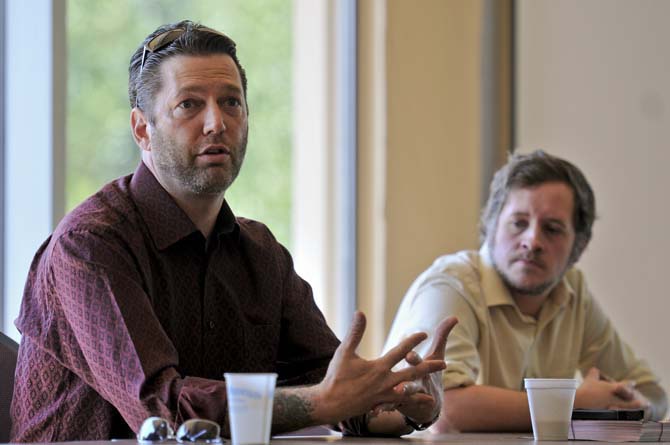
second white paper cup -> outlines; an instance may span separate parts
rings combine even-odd
[[[577,379],[542,379],[526,378],[524,381],[529,403],[533,432],[535,440],[568,440],[569,430],[575,395],[578,384]]]
[[[271,373],[225,373],[227,396],[232,445],[265,445],[269,444],[272,420],[273,403],[277,374]]]

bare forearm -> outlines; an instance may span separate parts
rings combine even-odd
[[[433,429],[439,432],[459,431],[463,432],[476,431],[529,431],[531,427],[530,417],[526,393],[489,386],[474,385],[469,387],[451,389],[444,391],[444,401],[441,415]]]
[[[307,427],[328,423],[317,418],[314,410],[315,402],[315,387],[303,386],[305,387],[294,387],[276,388],[273,409],[272,429],[273,433],[279,433],[298,430]]]
[[[436,329],[436,334],[429,353],[424,359],[411,356],[412,350],[427,337],[427,333],[416,333],[407,337],[381,357],[374,360],[366,360],[357,355],[356,351],[365,330],[365,316],[360,312],[356,312],[350,330],[333,355],[324,378],[319,384],[307,387],[279,388],[276,393],[273,409],[273,430],[277,432],[298,429],[312,425],[335,424],[348,418],[357,420],[360,433],[374,433],[398,435],[408,431],[401,414],[402,424],[397,416],[380,418],[368,423],[366,413],[375,407],[388,405],[402,406],[402,412],[421,420],[428,412],[433,414],[438,410],[435,397],[423,392],[407,391],[406,383],[426,378],[434,373],[440,373],[447,367],[443,359],[447,335],[458,320],[452,317],[443,320]],[[393,367],[402,360],[406,360],[408,366],[393,372]]]
[[[334,419],[324,415],[324,409],[315,409],[319,405],[317,388],[313,386],[309,387],[299,387],[277,388],[274,400],[272,430],[274,434],[284,432],[293,431],[311,426],[337,423]],[[367,425],[363,427],[370,435],[393,436],[399,436],[410,433],[414,430],[406,424],[402,415],[396,411],[384,412],[377,415],[370,416]]]
[[[668,402],[666,393],[657,383],[647,383],[636,386],[636,390],[639,391],[651,403],[649,420],[660,420],[664,418],[668,408]]]

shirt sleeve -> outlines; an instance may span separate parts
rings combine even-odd
[[[223,427],[227,426],[227,412],[225,386],[223,382],[182,376],[177,372],[178,354],[154,313],[139,272],[130,254],[118,243],[87,232],[70,232],[61,235],[53,244],[46,280],[48,313],[52,314],[49,325],[45,329],[47,350],[116,408],[129,426],[136,432],[144,419],[150,416],[161,416],[178,423],[189,417],[205,417],[216,421]]]
[[[586,311],[586,320],[584,337],[579,365],[580,371],[584,374],[592,367],[596,367],[609,377],[618,381],[625,380],[634,381],[638,384],[657,382],[657,377],[653,374],[645,361],[637,358],[632,349],[619,335],[612,322],[603,311],[600,305],[592,296],[582,280],[582,291],[585,297]]]
[[[313,384],[320,382],[323,378],[334,353],[340,342],[328,325],[323,315],[314,300],[311,286],[296,273],[290,254],[284,247],[277,243],[281,250],[280,254],[285,264],[283,291],[285,302],[282,306],[281,338],[277,364],[279,376],[279,384],[283,386]]]
[[[430,346],[435,329],[441,320],[450,316],[457,316],[458,322],[449,335],[445,352],[446,369],[443,373],[444,389],[473,385],[477,380],[481,365],[479,353],[477,347],[479,336],[479,324],[473,304],[465,295],[465,291],[459,281],[444,272],[422,274],[412,286],[402,302],[386,343],[385,350],[390,349],[404,338],[416,332],[426,332],[430,337],[415,349],[422,355],[426,354]]]

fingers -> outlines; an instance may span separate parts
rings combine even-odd
[[[409,365],[414,366],[418,365],[422,360],[421,356],[415,351],[411,350],[413,351],[408,352],[405,357],[405,360]]]
[[[436,412],[436,408],[438,410],[436,401],[434,397],[426,393],[419,392],[410,396],[404,397],[401,401],[397,402],[396,407],[398,411],[413,419],[423,422],[427,422],[436,417],[439,411]]]
[[[376,405],[372,408],[371,412],[373,416],[373,417],[378,415],[383,412],[388,411],[392,411],[396,409],[396,407],[395,403],[384,403]]]
[[[626,385],[620,384],[619,382],[614,388],[614,392],[613,390],[614,395],[622,399],[627,401],[632,400],[635,396],[635,394],[631,388]]]
[[[394,391],[401,396],[408,397],[420,392],[425,392],[421,384],[420,384],[415,381],[405,382],[399,384],[394,387]]]
[[[412,354],[411,350],[427,337],[426,333],[421,332],[411,335],[405,339],[395,347],[388,351],[381,359],[387,364],[395,365],[404,358],[410,365],[417,365],[421,360],[420,356]],[[446,346],[447,338],[449,334],[458,321],[456,317],[448,317],[440,322],[435,330],[435,337],[428,354],[426,360],[443,360]]]
[[[341,346],[346,354],[354,354],[362,339],[366,326],[366,319],[363,313],[359,311],[356,311],[353,318],[352,323],[343,341]]]
[[[635,399],[634,400],[617,402],[616,404],[611,405],[606,409],[647,409],[649,406],[649,404],[639,400]]]
[[[425,333],[415,333],[406,338],[393,348],[391,349],[379,359],[386,366],[390,369],[397,363],[405,358],[412,349],[428,337]]]
[[[440,360],[424,360],[416,366],[411,366],[395,372],[393,374],[393,380],[395,384],[405,381],[406,382],[410,382],[416,380],[434,372],[438,372],[444,370],[446,366],[445,362]]]
[[[425,358],[430,359],[443,360],[447,341],[447,337],[453,328],[458,322],[457,317],[448,317],[440,322],[435,331],[435,337],[428,354]]]
[[[416,405],[426,405],[433,406],[435,402],[433,396],[422,391],[414,392],[410,386],[407,391],[403,391],[403,385],[401,384],[392,389],[392,391],[387,393],[382,397],[384,402],[377,405],[372,408],[373,413],[378,414],[383,411],[391,411],[403,407],[408,407]]]
[[[635,395],[635,390],[632,385],[628,382],[617,382],[614,387],[613,394],[626,401],[629,401],[635,398],[636,394]]]
[[[591,367],[585,376],[584,375],[584,380],[600,380],[600,372],[598,368],[592,367],[592,369]]]

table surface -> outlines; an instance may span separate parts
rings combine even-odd
[[[503,443],[507,445],[539,444],[533,440],[532,433],[520,433],[440,434],[421,433],[399,438],[370,438],[342,437],[338,435],[326,436],[295,436],[273,437],[270,445],[326,445],[331,442],[335,445],[362,445],[369,444],[373,445],[392,444],[402,445],[441,444],[459,444],[496,445]],[[138,445],[136,440],[115,440],[113,441],[95,441],[59,442],[58,445]],[[541,445],[561,444],[566,445],[566,441],[542,441]],[[163,442],[164,445],[180,444],[176,442]],[[570,441],[570,443],[585,442],[593,444],[595,442],[583,441]],[[230,441],[226,440],[224,445],[233,445]]]

